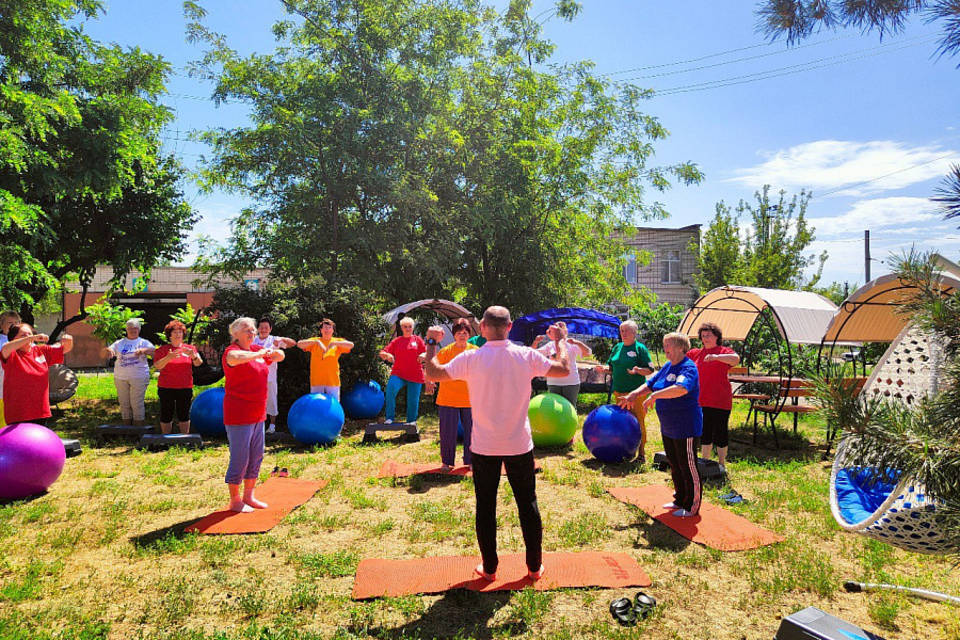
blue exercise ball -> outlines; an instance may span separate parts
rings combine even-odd
[[[287,418],[287,425],[292,436],[299,442],[309,445],[321,445],[335,442],[341,432],[345,419],[343,407],[334,397],[318,393],[304,395],[295,401],[289,411]]]
[[[618,463],[632,460],[636,457],[641,441],[641,427],[635,416],[630,412],[616,405],[603,405],[592,411],[587,417],[583,425],[582,432],[584,443],[596,459],[608,463]]]
[[[226,436],[224,421],[223,405],[225,390],[222,386],[205,390],[195,397],[192,402],[190,412],[191,430],[205,436]]]
[[[342,405],[348,416],[353,419],[370,419],[378,416],[384,405],[385,395],[378,383],[373,381],[358,382],[353,385],[343,394]]]

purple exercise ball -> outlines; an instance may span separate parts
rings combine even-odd
[[[19,499],[44,492],[57,480],[63,469],[66,455],[62,440],[52,431],[43,426],[31,423],[16,423],[0,428],[0,499]]]

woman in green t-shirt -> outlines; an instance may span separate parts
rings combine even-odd
[[[596,369],[602,373],[612,375],[612,389],[616,398],[619,399],[645,383],[645,376],[651,375],[654,371],[650,366],[652,359],[646,346],[636,341],[638,326],[634,320],[626,320],[619,326],[621,341],[615,345],[606,365],[599,365]],[[645,460],[645,447],[647,439],[645,423],[645,411],[641,403],[634,403],[633,411],[641,427],[641,441],[639,449],[639,458]]]

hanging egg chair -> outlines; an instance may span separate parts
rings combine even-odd
[[[846,445],[841,444],[833,464],[830,485],[830,503],[833,516],[843,530],[856,533],[911,551],[930,554],[944,554],[955,552],[956,548],[943,533],[943,517],[938,511],[938,502],[927,494],[922,485],[894,470],[879,470],[860,466],[848,458]]]
[[[945,554],[958,551],[955,543],[951,543],[944,533],[943,508],[913,477],[905,477],[899,470],[870,468],[853,459],[848,439],[838,446],[832,469],[830,485],[830,503],[833,516],[842,529],[870,537],[910,551],[932,554]],[[861,392],[910,406],[919,398],[935,389],[942,357],[931,336],[912,326],[906,326],[878,363]]]

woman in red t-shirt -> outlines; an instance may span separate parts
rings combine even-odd
[[[162,433],[171,434],[173,418],[175,414],[181,434],[188,434],[190,429],[190,407],[193,395],[193,367],[202,364],[202,359],[194,346],[182,343],[186,333],[186,326],[178,320],[172,320],[163,329],[169,343],[157,347],[153,356],[155,368],[159,371],[158,388],[158,396],[160,403],[160,424]]]
[[[722,346],[722,331],[719,326],[711,322],[706,322],[700,326],[698,332],[702,347],[689,350],[687,355],[697,366],[700,384],[699,402],[703,413],[703,431],[701,439],[701,457],[709,460],[712,447],[716,447],[718,463],[725,467],[728,448],[728,428],[729,418],[732,407],[732,388],[728,378],[728,372],[730,368],[739,364],[741,358],[731,348]]]
[[[73,338],[67,334],[62,334],[60,342],[50,345],[46,334],[36,334],[31,325],[25,323],[12,325],[7,334],[8,340],[0,350],[0,359],[4,372],[3,380],[4,416],[6,423],[30,422],[45,425],[46,419],[50,417],[48,372],[50,364],[62,364],[64,355],[73,349]]]
[[[413,334],[415,321],[411,318],[406,317],[399,321],[402,335],[392,340],[379,354],[384,361],[392,364],[391,374],[385,392],[385,423],[390,424],[395,420],[395,398],[403,387],[407,387],[406,421],[415,424],[418,418],[420,395],[425,382],[423,363],[423,355],[426,351],[426,345],[422,338]]]
[[[269,505],[254,498],[254,490],[264,453],[264,422],[266,418],[267,384],[270,363],[284,360],[284,352],[279,349],[260,347],[253,342],[258,330],[253,318],[241,317],[232,322],[229,329],[233,342],[224,352],[222,361],[225,378],[225,394],[223,404],[224,422],[229,442],[230,458],[226,478],[230,493],[230,510],[247,513],[254,508],[264,508]],[[243,494],[239,493],[241,480],[243,484]]]

